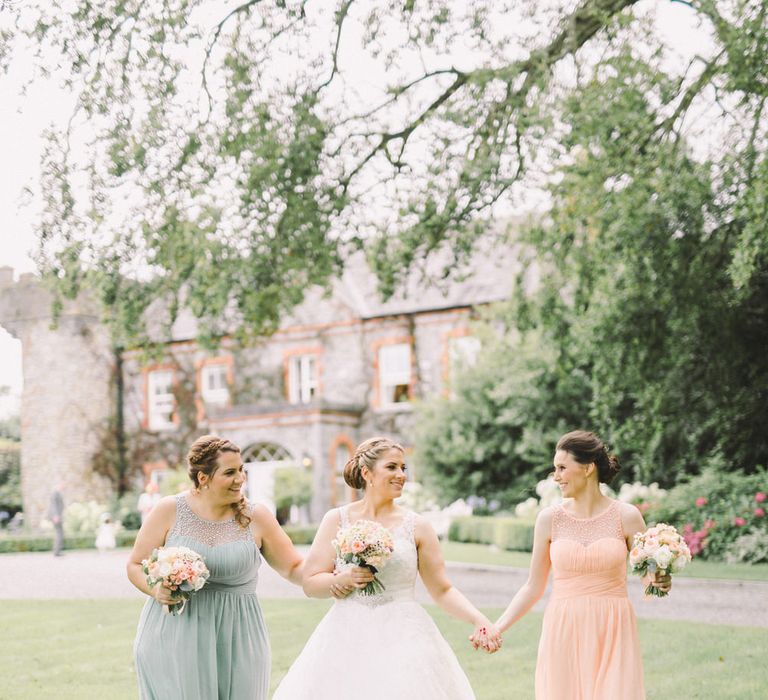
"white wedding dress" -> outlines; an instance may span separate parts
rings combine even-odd
[[[272,700],[426,700],[474,700],[475,696],[458,660],[429,615],[415,599],[414,588],[417,576],[417,552],[414,539],[415,513],[408,512],[401,525],[391,531],[394,542],[394,554],[377,575],[386,588],[380,595],[363,596],[356,591],[346,598],[336,601],[317,627],[275,692]],[[348,509],[347,505],[340,509],[341,527],[349,525]]]

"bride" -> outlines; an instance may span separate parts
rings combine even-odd
[[[350,594],[335,601],[278,687],[272,700],[356,700],[362,695],[368,700],[473,700],[475,696],[458,660],[426,611],[414,599],[414,586],[418,573],[434,601],[449,614],[473,625],[487,651],[496,651],[502,643],[497,629],[448,580],[437,535],[427,521],[393,502],[402,492],[406,477],[403,447],[384,437],[374,437],[360,444],[344,469],[345,480],[352,488],[365,490],[362,500],[328,512],[322,521],[305,564],[303,585],[306,595],[319,598]],[[333,542],[339,529],[361,520],[375,521],[388,529],[394,541],[394,553],[376,576],[386,586],[380,594],[362,595],[360,590],[374,578],[366,567],[350,567],[337,560]]]

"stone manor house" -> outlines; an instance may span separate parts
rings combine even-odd
[[[249,492],[257,500],[270,501],[274,469],[287,463],[311,470],[313,486],[310,518],[317,520],[326,509],[354,498],[340,474],[356,443],[376,434],[390,435],[410,449],[414,399],[450,393],[451,377],[460,358],[471,361],[480,344],[472,335],[471,322],[478,307],[510,297],[516,263],[510,251],[481,252],[458,278],[438,285],[419,282],[414,275],[397,296],[382,302],[373,276],[361,256],[353,258],[328,292],[313,288],[273,335],[252,347],[239,348],[227,337],[213,354],[198,346],[195,318],[182,312],[165,342],[166,358],[146,365],[135,350],[122,354],[125,382],[123,408],[127,432],[142,431],[159,439],[176,434],[180,422],[175,388],[183,378],[193,389],[198,434],[212,431],[240,445],[247,466]],[[112,388],[116,361],[95,307],[85,298],[66,303],[57,324],[52,326],[50,294],[34,275],[24,273],[17,281],[11,268],[0,268],[0,325],[21,341],[23,350],[22,437],[22,486],[26,519],[34,525],[44,516],[52,488],[58,480],[64,483],[68,500],[109,501],[113,486],[91,468],[105,425],[114,412]],[[168,464],[161,457],[140,465],[146,479],[157,479]],[[411,476],[418,478],[418,465],[412,465]]]

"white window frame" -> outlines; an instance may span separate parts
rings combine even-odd
[[[205,404],[216,405],[224,405],[229,402],[230,394],[228,379],[228,366],[223,363],[211,363],[204,365],[201,369],[200,381],[201,389],[201,396]],[[210,386],[212,379],[214,382],[214,387]]]
[[[378,350],[378,364],[380,399],[380,408],[400,407],[410,400],[410,388],[412,377],[412,366],[411,347],[410,343],[395,343],[381,346]],[[395,400],[396,395],[405,396],[405,400]],[[406,387],[405,393],[398,392],[398,387]]]
[[[173,391],[174,374],[173,370],[153,370],[148,373],[147,380],[147,422],[149,430],[156,431],[175,429],[173,415],[175,408],[175,398]]]
[[[318,392],[318,375],[317,358],[315,354],[292,355],[289,359],[288,388],[289,403],[294,404],[305,404],[310,403],[312,399]]]

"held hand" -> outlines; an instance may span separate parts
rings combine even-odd
[[[473,633],[469,638],[474,649],[483,648],[483,650],[490,654],[494,653],[500,649],[502,645],[502,639],[501,634],[497,627],[488,621],[478,624]]]

